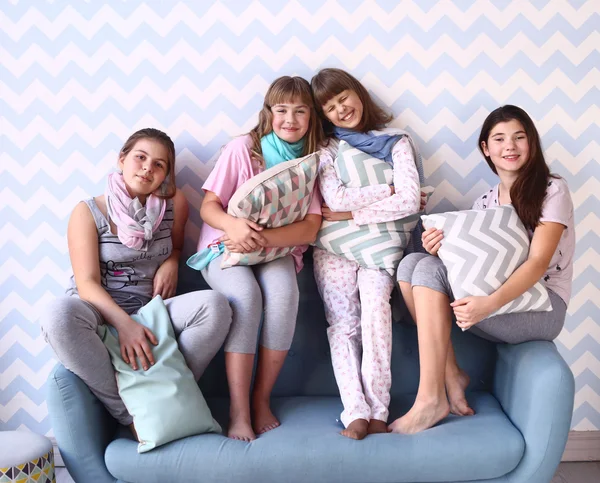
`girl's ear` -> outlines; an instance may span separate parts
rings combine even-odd
[[[488,157],[490,156],[489,151],[487,147],[487,143],[484,141],[482,141],[481,144],[481,146],[485,156]]]
[[[119,170],[123,171],[124,164],[124,160],[126,156],[122,154],[119,154],[119,156],[118,160],[117,165],[119,169]]]

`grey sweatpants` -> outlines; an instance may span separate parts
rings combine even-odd
[[[552,312],[526,312],[503,314],[487,318],[472,327],[469,331],[483,338],[497,342],[503,342],[515,344],[533,340],[545,340],[552,341],[558,336],[564,324],[567,306],[560,296],[548,289],[548,292],[552,306]],[[414,253],[405,256],[398,267],[397,278],[398,282],[406,282],[414,286],[423,286],[444,294],[449,297],[450,302],[455,300],[448,280],[447,269],[438,257],[421,253]]]
[[[115,374],[108,351],[97,333],[98,326],[106,322],[94,306],[76,296],[66,296],[54,300],[46,309],[40,320],[42,331],[47,342],[51,345],[57,357],[64,366],[82,379],[105,406],[111,415],[121,424],[128,425],[133,421],[118,393]],[[215,291],[196,291],[165,300],[165,304],[170,316],[179,347],[196,380],[198,380],[221,346],[229,330],[231,322],[231,309],[225,297]]]
[[[271,350],[289,350],[293,339],[298,311],[299,295],[296,272],[293,258],[289,255],[266,263],[252,266],[235,266],[224,269],[220,269],[221,257],[215,259],[200,272],[211,288],[225,295],[229,301],[233,312],[231,330],[225,342],[225,351],[229,352],[255,354],[261,318],[264,314],[260,345]]]

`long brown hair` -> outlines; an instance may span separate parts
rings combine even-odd
[[[491,112],[486,119],[483,124],[479,138],[478,146],[492,171],[497,174],[497,170],[489,156],[484,155],[483,142],[487,147],[489,136],[493,128],[499,123],[515,120],[521,123],[525,131],[529,147],[529,158],[521,168],[515,181],[512,185],[510,191],[510,197],[519,217],[526,227],[532,230],[538,226],[542,211],[542,206],[546,193],[549,177],[558,177],[551,174],[548,166],[545,161],[538,132],[532,120],[524,110],[514,105],[505,105]]]
[[[346,90],[352,90],[357,94],[363,106],[363,114],[360,122],[355,129],[360,132],[365,132],[383,127],[393,120],[393,116],[378,105],[372,98],[366,89],[355,77],[343,70],[335,68],[326,68],[319,71],[311,80],[312,93],[317,110],[324,123],[325,132],[329,134],[333,131],[333,124],[328,120],[323,111],[323,106],[334,97]]]
[[[253,159],[257,161],[259,165],[264,166],[264,161],[260,142],[262,137],[272,132],[273,115],[271,109],[275,105],[294,102],[298,100],[309,107],[309,124],[305,139],[304,149],[302,154],[306,155],[317,151],[324,140],[323,129],[316,112],[309,83],[304,79],[300,77],[283,76],[275,80],[269,87],[265,96],[262,109],[259,113],[257,125],[248,133],[252,140],[251,154]]]
[[[175,176],[175,147],[173,142],[167,134],[157,129],[151,128],[145,128],[133,133],[127,140],[121,149],[119,155],[119,159],[123,159],[135,146],[138,141],[144,139],[150,139],[158,142],[164,146],[167,151],[167,175],[161,184],[159,191],[153,194],[161,198],[168,199],[173,197],[176,191]]]

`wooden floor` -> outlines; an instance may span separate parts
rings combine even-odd
[[[600,482],[600,462],[570,462],[568,463],[561,463],[558,470],[551,483],[596,483]],[[66,468],[56,468],[57,483],[74,483]]]

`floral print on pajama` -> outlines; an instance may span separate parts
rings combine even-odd
[[[326,317],[329,325],[328,332],[333,368],[344,408],[340,419],[345,426],[357,419],[375,419],[387,421],[390,398],[391,378],[391,366],[392,320],[391,307],[389,302],[394,285],[392,277],[384,271],[360,267],[357,263],[315,247],[313,256],[315,277],[325,308]]]

